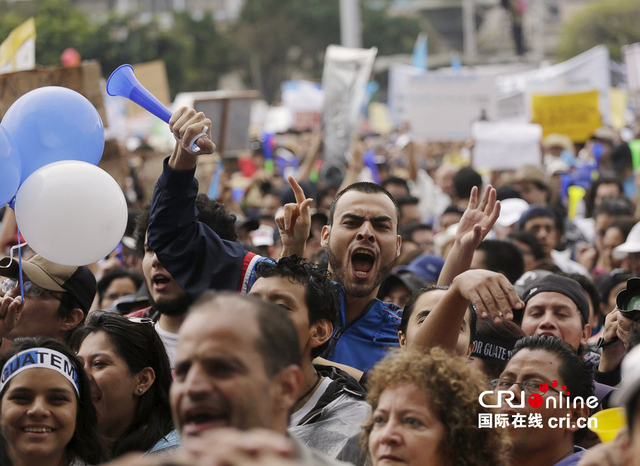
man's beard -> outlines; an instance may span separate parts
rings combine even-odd
[[[161,314],[169,316],[180,316],[186,313],[194,300],[186,293],[182,293],[178,297],[168,300],[156,301],[153,297],[149,297],[152,307]]]
[[[397,259],[396,257],[389,264],[381,267],[376,275],[373,283],[368,286],[364,284],[347,284],[347,273],[348,273],[333,254],[330,248],[328,248],[329,263],[335,280],[343,287],[348,295],[358,298],[368,297],[381,283],[383,279],[392,269]]]

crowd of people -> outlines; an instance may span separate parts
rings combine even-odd
[[[250,156],[225,159],[215,199],[201,193],[195,174],[200,155],[216,152],[211,136],[198,138],[199,156],[191,152],[188,142],[212,126],[205,114],[181,107],[168,122],[176,140],[147,206],[131,204],[131,222],[117,250],[96,265],[66,266],[53,263],[23,247],[21,264],[14,249],[0,261],[2,288],[0,296],[0,464],[17,466],[146,465],[507,465],[564,466],[582,464],[627,465],[640,463],[640,378],[637,322],[640,314],[640,219],[630,148],[604,127],[579,149],[560,134],[543,140],[545,156],[540,166],[524,166],[514,172],[478,173],[459,153],[434,162],[433,147],[411,141],[406,134],[355,136],[346,169],[323,160],[321,135],[306,132],[278,155],[256,143]],[[620,405],[626,411],[627,423],[613,443],[601,443],[588,422],[593,413]],[[583,204],[568,206],[566,179],[581,182],[580,172],[591,169]],[[1,232],[11,231],[7,252],[17,241],[11,210],[6,208]]]

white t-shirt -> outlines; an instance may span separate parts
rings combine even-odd
[[[302,419],[308,414],[309,414],[316,405],[331,383],[333,381],[327,377],[323,377],[321,382],[309,400],[299,410],[292,414],[289,423],[289,427],[293,427],[297,426]]]
[[[162,329],[159,322],[155,323],[155,328],[163,343],[169,359],[171,371],[175,370],[174,369],[175,359],[177,349],[178,335],[177,333],[172,333]]]

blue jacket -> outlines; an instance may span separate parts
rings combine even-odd
[[[353,367],[365,372],[369,371],[379,360],[383,358],[390,348],[400,346],[397,333],[401,318],[401,308],[393,303],[385,303],[378,299],[371,300],[364,314],[347,326],[345,311],[345,296],[343,288],[339,287],[341,297],[340,324],[335,330],[328,348],[323,355],[326,359]]]
[[[208,289],[235,291],[246,294],[256,280],[255,267],[258,262],[269,259],[244,250],[240,243],[223,240],[208,226],[198,221],[198,213],[195,203],[198,190],[198,183],[194,176],[196,170],[176,171],[169,167],[165,158],[163,171],[158,180],[152,198],[147,240],[149,248],[156,253],[158,259],[181,287],[194,299]],[[388,348],[399,346],[397,332],[400,319],[398,306],[375,299],[369,305],[364,314],[348,326],[346,324],[344,291],[339,286],[341,295],[341,324],[335,331],[330,344],[324,356],[330,360],[351,366],[363,371],[368,371],[385,355]]]

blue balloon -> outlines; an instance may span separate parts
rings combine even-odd
[[[89,101],[80,94],[67,88],[50,86],[39,88],[29,92],[16,100],[6,113],[2,121],[2,125],[12,138],[19,152],[21,161],[21,183],[32,173],[38,169],[51,163],[64,160],[76,160],[98,165],[104,149],[104,130],[102,121],[97,111]]]
[[[20,185],[21,175],[21,160],[17,149],[13,143],[10,136],[6,132],[2,126],[0,126],[0,206],[9,203],[15,196]]]

